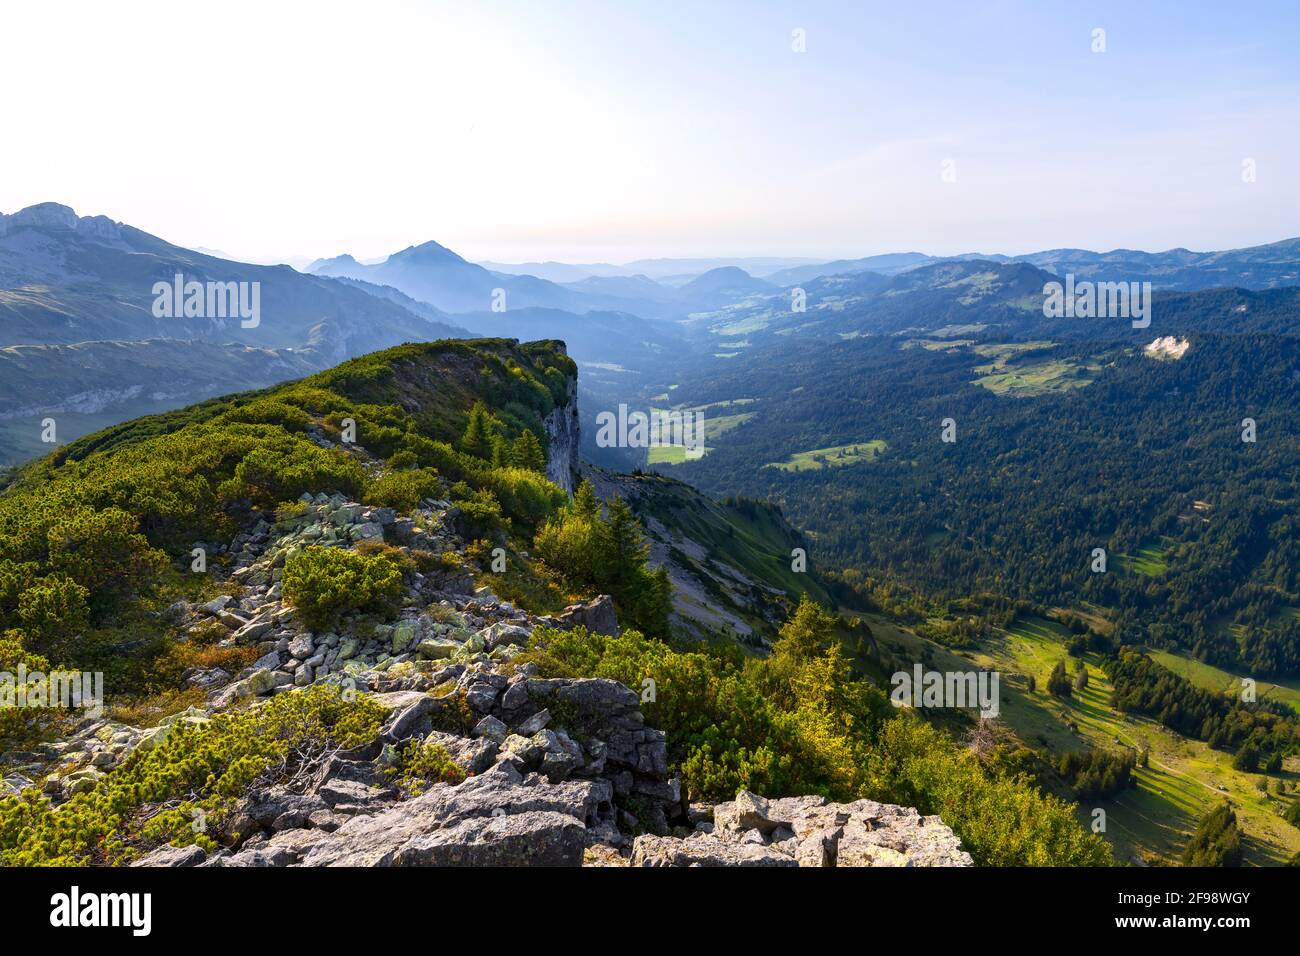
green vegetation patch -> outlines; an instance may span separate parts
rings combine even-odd
[[[884,440],[877,439],[869,441],[829,447],[796,453],[782,462],[773,462],[762,466],[790,472],[813,471],[828,468],[835,468],[873,461],[886,451],[888,446]]]
[[[484,537],[502,530],[530,534],[566,497],[539,473],[545,462],[543,418],[568,397],[576,366],[556,344],[479,340],[406,345],[349,361],[329,371],[267,390],[223,397],[184,409],[122,423],[75,441],[18,470],[0,496],[0,632],[15,654],[40,654],[62,669],[103,671],[109,697],[158,684],[157,668],[167,663],[174,637],[160,611],[179,595],[191,598],[190,550],[200,541],[224,541],[309,492],[409,507],[445,481],[460,504],[465,528]],[[364,606],[392,595],[393,570],[372,574],[384,561],[371,557],[354,581],[340,562],[363,559],[333,555],[295,564],[288,577],[309,615],[325,619],[347,600]],[[390,463],[384,473],[367,466],[357,447]],[[355,448],[343,443],[344,432],[355,432]]]
[[[629,631],[618,637],[540,629],[532,637],[529,653],[545,675],[603,677],[638,688],[646,677],[656,680],[657,698],[643,706],[649,722],[667,733],[671,756],[691,799],[727,799],[741,787],[773,796],[816,792],[841,802],[865,798],[917,807],[922,813],[941,815],[979,865],[1106,865],[1112,860],[1105,842],[1079,825],[1068,802],[1043,794],[1025,779],[986,770],[972,752],[912,714],[889,707],[883,691],[855,677],[836,632],[836,617],[806,599],[783,629],[770,657],[763,659],[674,649]]]
[[[1018,364],[1002,372],[994,372],[983,375],[974,382],[997,395],[1016,397],[1031,397],[1083,387],[1091,384],[1101,369],[1100,365],[1074,363],[1069,361],[1050,361],[1036,364]]]
[[[404,571],[409,570],[409,561],[402,552],[392,549],[361,552],[317,546],[311,546],[286,560],[283,579],[283,591],[286,601],[295,608],[309,627],[320,631],[335,625],[343,612],[353,610],[392,611],[402,593]]]
[[[1235,674],[1228,670],[1183,655],[1161,650],[1151,650],[1147,654],[1162,666],[1198,686],[1218,693],[1240,695],[1245,675]],[[1275,683],[1257,679],[1256,693],[1259,700],[1273,700],[1285,704],[1300,714],[1300,680],[1292,679]]]
[[[1115,553],[1114,560],[1117,570],[1127,574],[1135,574],[1151,577],[1158,577],[1166,573],[1169,566],[1169,558],[1177,542],[1173,538],[1161,537],[1158,544],[1148,544],[1137,549],[1135,553]]]
[[[118,767],[56,809],[34,789],[0,799],[0,866],[122,864],[165,844],[217,848],[213,838],[240,797],[255,784],[285,783],[314,771],[316,763],[331,753],[376,741],[385,710],[365,696],[349,697],[325,683],[307,690],[278,696],[250,710],[223,713],[211,718],[188,714],[160,727]]]

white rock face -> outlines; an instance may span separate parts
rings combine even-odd
[[[11,227],[29,226],[40,228],[76,229],[78,218],[74,210],[69,207],[55,203],[41,203],[21,210],[8,217]]]
[[[1149,357],[1154,358],[1181,359],[1186,353],[1190,347],[1190,341],[1186,339],[1180,339],[1172,336],[1158,337],[1144,347],[1144,353]]]
[[[575,379],[569,381],[569,391],[565,402],[557,406],[545,419],[544,425],[549,441],[549,456],[547,466],[547,478],[571,495],[575,488],[573,476],[579,461],[579,420],[577,400],[577,384]]]

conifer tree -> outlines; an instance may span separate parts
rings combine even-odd
[[[626,501],[617,497],[608,504],[608,517],[601,529],[599,544],[600,557],[604,566],[601,570],[606,577],[617,586],[625,586],[631,582],[645,563],[649,550],[638,522]]]
[[[489,411],[483,401],[476,401],[471,410],[467,426],[460,443],[461,449],[467,453],[485,460],[491,460],[492,452],[492,430]]]
[[[491,439],[491,460],[493,467],[501,468],[513,464],[513,456],[509,445],[503,437],[496,435]]]
[[[1182,862],[1184,866],[1193,867],[1222,866],[1240,866],[1242,853],[1241,842],[1235,813],[1226,802],[1211,810],[1202,819],[1183,853]]]
[[[1050,675],[1047,684],[1047,691],[1054,696],[1061,697],[1068,697],[1072,695],[1072,685],[1063,661],[1058,661]]]
[[[600,514],[600,501],[596,496],[590,480],[583,479],[580,484],[569,507],[571,511],[575,516],[594,522]]]
[[[540,442],[534,433],[526,428],[515,440],[510,449],[510,457],[512,465],[537,472],[544,472],[546,463],[545,454]]]

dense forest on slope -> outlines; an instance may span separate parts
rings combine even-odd
[[[1095,605],[1111,610],[1119,640],[1185,648],[1203,659],[1265,675],[1300,674],[1300,550],[1295,475],[1300,472],[1300,345],[1290,336],[1192,334],[1187,354],[1177,361],[1149,357],[1138,347],[1115,343],[874,338],[756,350],[681,396],[685,405],[756,398],[754,417],[718,438],[706,458],[673,467],[672,473],[709,491],[772,497],[813,540],[812,557],[950,598],[986,591],[1050,605]],[[866,462],[801,470],[767,467],[802,449],[826,449],[862,441],[884,441],[885,451]],[[1106,574],[1091,570],[1096,547],[1109,553]],[[1255,420],[1255,442],[1243,442],[1243,419]],[[942,441],[943,420],[953,419],[956,441]]]

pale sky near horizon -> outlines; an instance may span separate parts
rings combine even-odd
[[[124,221],[176,243],[258,261],[351,254],[371,259],[432,238],[471,259],[623,262],[642,257],[778,255],[839,258],[895,251],[1019,253],[1060,246],[1219,249],[1264,243],[1300,234],[1300,5],[1293,3],[1142,2],[799,3],[660,0],[464,2],[45,2],[0,6],[0,96],[4,119],[0,166],[0,213],[48,200]],[[1106,53],[1092,53],[1094,28],[1105,29]],[[791,49],[795,29],[806,30],[806,53]],[[1255,162],[1256,182],[1242,182],[1244,160]]]

